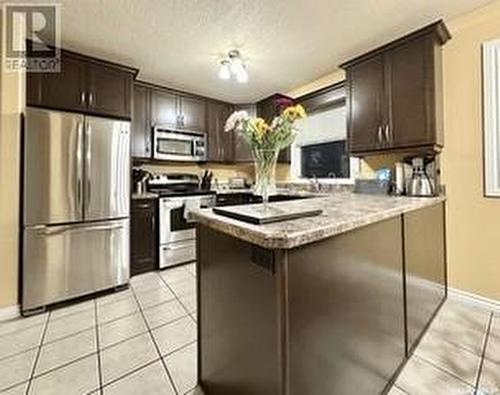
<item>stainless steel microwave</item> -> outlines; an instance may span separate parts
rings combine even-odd
[[[153,131],[154,137],[154,158],[161,160],[181,161],[202,162],[207,160],[207,138],[205,133],[200,132],[188,131],[173,129],[171,127],[155,126]]]

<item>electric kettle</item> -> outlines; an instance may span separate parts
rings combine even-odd
[[[408,195],[418,197],[425,197],[434,196],[434,191],[430,180],[425,170],[424,163],[424,159],[420,157],[417,157],[412,160],[413,173],[412,171],[412,177],[408,186]]]

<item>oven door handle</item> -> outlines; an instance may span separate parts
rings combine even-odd
[[[161,207],[165,209],[170,210],[176,209],[184,207],[184,202],[162,202],[161,205]]]
[[[192,243],[183,243],[185,244],[180,244],[165,246],[162,247],[163,250],[177,250],[182,249],[189,248],[193,247]]]

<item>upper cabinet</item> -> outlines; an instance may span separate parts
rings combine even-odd
[[[293,104],[293,99],[287,96],[280,94],[275,94],[271,96],[258,102],[256,107],[257,111],[257,116],[263,118],[266,122],[271,123],[273,119],[281,113],[283,109],[292,104]],[[291,159],[290,148],[289,146],[281,151],[278,158],[278,162],[283,163],[290,163]]]
[[[237,132],[225,132],[224,129],[226,121],[235,109],[246,110],[252,116],[260,116],[270,121],[293,101],[286,96],[277,94],[256,104],[242,105],[237,105],[177,91],[140,81],[135,81],[133,91],[133,105],[131,151],[132,157],[145,160],[153,158],[152,128],[156,125],[164,125],[173,129],[202,132],[207,133],[207,161],[224,163],[247,162],[253,161],[251,151],[243,137]],[[279,162],[290,163],[290,156],[288,148],[280,153]]]
[[[346,72],[347,78],[348,127],[350,152],[355,155],[366,155],[392,151],[416,150],[427,151],[439,151],[443,145],[441,54],[441,46],[450,39],[450,35],[443,22],[438,22],[342,65]]]
[[[43,73],[26,73],[27,95],[26,99],[29,106],[36,106],[73,111],[83,112],[87,109],[86,96],[86,64],[76,57],[69,53],[63,51],[61,54],[61,68],[60,72]]]
[[[169,125],[174,128],[196,131],[206,132],[206,104],[204,99],[192,96],[185,96],[169,90],[156,87],[151,87],[151,93],[152,103],[151,114],[152,124],[158,124]]]
[[[126,118],[131,119],[132,90],[134,75],[104,64],[89,62],[87,65],[87,85],[88,87],[86,100],[88,107],[88,111],[92,113]]]
[[[206,100],[200,98],[188,96],[179,96],[179,117],[180,127],[189,130],[206,132]]]
[[[131,153],[132,157],[141,158],[150,158],[152,155],[152,135],[150,113],[150,108],[151,102],[150,98],[151,94],[149,87],[139,83],[134,83],[133,94],[133,106],[131,130]]]
[[[351,152],[363,152],[367,150],[383,148],[384,102],[385,98],[384,85],[384,60],[382,54],[371,58],[361,63],[353,65],[348,71],[348,101],[351,105],[349,107],[349,144]]]
[[[208,151],[207,160],[210,162],[232,162],[234,159],[234,132],[225,132],[225,122],[234,110],[234,106],[228,103],[213,101],[207,101],[207,137]]]
[[[177,125],[179,121],[178,106],[178,99],[177,95],[170,91],[156,88],[151,88],[151,120],[153,125]]]
[[[27,105],[67,111],[73,111],[131,120],[132,92],[133,80],[138,70],[63,50],[61,54],[61,72],[55,73],[27,73]]]

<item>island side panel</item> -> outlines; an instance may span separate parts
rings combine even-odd
[[[445,204],[441,204],[404,214],[405,267],[407,320],[408,355],[413,351],[428,325],[439,308],[446,298],[446,259],[445,236]]]
[[[198,323],[199,379],[206,395],[278,395],[283,393],[283,389],[282,322],[284,296],[282,266],[281,262],[284,258],[284,254],[278,251],[264,250],[253,245],[199,224],[198,228],[198,262],[197,266],[198,280]],[[252,262],[252,250],[262,265]],[[275,264],[268,266],[270,257],[274,257]]]
[[[288,251],[289,349],[289,375],[290,395],[325,395],[380,394],[403,362],[405,355],[402,231],[401,216],[374,224],[315,243]]]

